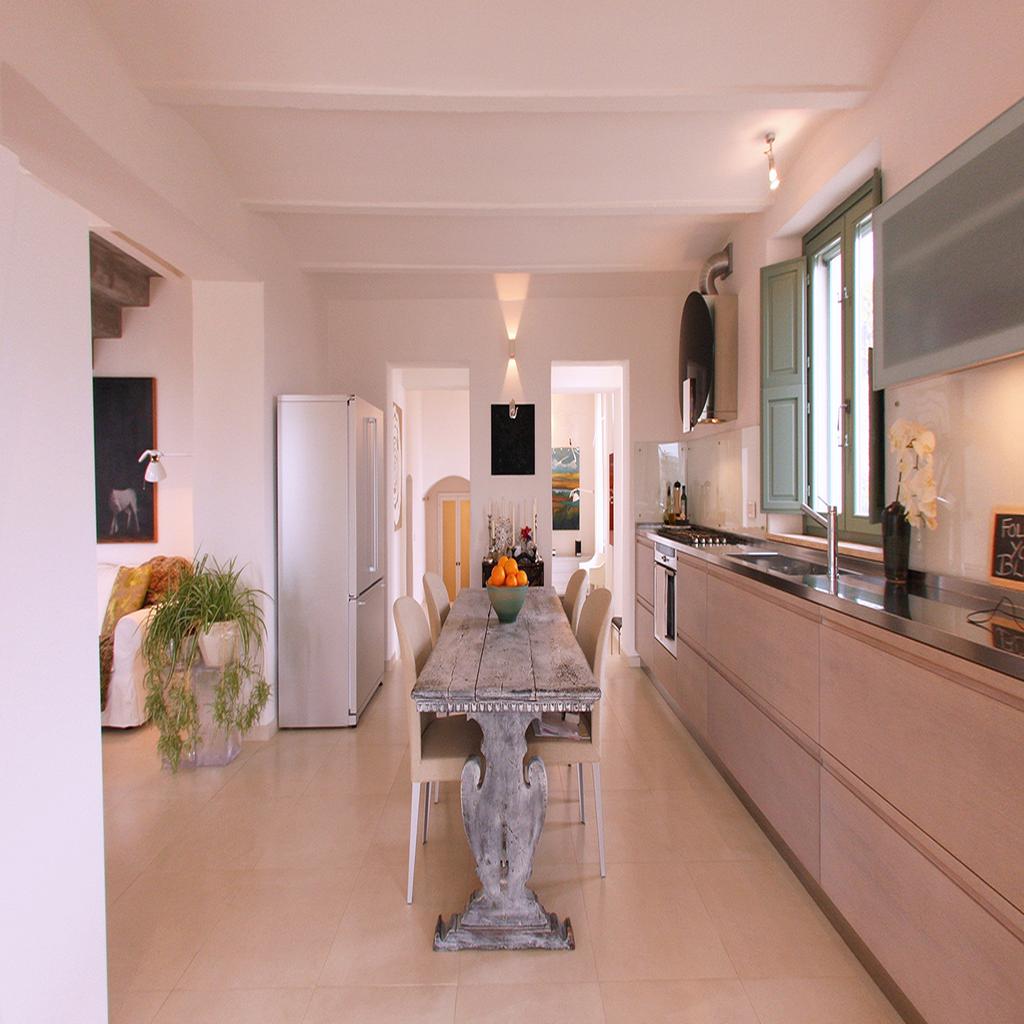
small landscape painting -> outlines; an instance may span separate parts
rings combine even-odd
[[[553,447],[552,452],[551,474],[552,478],[552,530],[560,530],[575,531],[580,529],[580,449],[576,447]]]
[[[157,539],[156,524],[155,485],[144,480],[145,464],[138,461],[142,452],[155,448],[155,378],[126,378],[97,377],[93,380],[97,542],[101,543],[152,542]]]

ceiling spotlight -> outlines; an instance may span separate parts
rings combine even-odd
[[[776,167],[773,150],[773,145],[776,137],[774,132],[770,132],[765,135],[765,142],[767,146],[765,153],[768,159],[768,178],[770,190],[774,191],[779,187],[781,180]]]

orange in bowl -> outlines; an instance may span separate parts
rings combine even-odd
[[[504,583],[500,585],[489,582],[486,589],[492,606],[500,623],[514,623],[525,602],[529,587],[524,585],[518,585],[517,577],[508,573]]]

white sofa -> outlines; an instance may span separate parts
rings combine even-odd
[[[101,715],[101,725],[121,728],[137,726],[146,722],[144,683],[146,668],[141,649],[147,622],[153,609],[146,608],[122,616],[114,628],[113,661],[107,695],[106,706]],[[119,568],[117,564],[101,563],[97,566],[98,634],[101,628],[111,590]]]

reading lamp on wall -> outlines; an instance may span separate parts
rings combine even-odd
[[[166,457],[187,457],[187,453],[166,453],[156,449],[148,449],[141,454],[137,462],[141,463],[148,459],[144,475],[144,481],[152,483],[156,483],[165,479],[167,474],[161,460]]]

